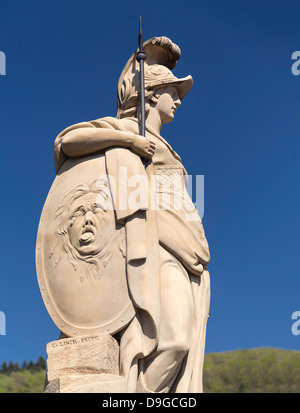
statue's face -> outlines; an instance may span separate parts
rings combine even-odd
[[[89,193],[75,200],[72,205],[71,212],[68,222],[68,231],[70,242],[77,251],[82,255],[95,255],[101,251],[113,234],[114,228],[114,222],[111,218],[110,214],[104,211],[96,201],[97,195],[96,193]]]
[[[159,113],[163,125],[164,124],[171,122],[174,118],[175,113],[177,109],[177,107],[181,105],[181,102],[178,96],[177,90],[175,86],[167,86],[159,89],[159,94],[158,101],[156,105],[156,109]]]

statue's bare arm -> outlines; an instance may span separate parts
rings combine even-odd
[[[111,129],[85,127],[87,128],[81,128],[75,129],[69,132],[63,137],[62,144],[62,151],[69,157],[74,157],[86,155],[113,147],[123,147],[131,149],[140,156],[151,159],[155,151],[155,144],[152,140],[128,131],[122,131]]]

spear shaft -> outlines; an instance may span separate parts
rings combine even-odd
[[[140,134],[145,137],[145,95],[144,74],[144,61],[147,58],[146,54],[143,50],[143,41],[142,24],[142,20],[140,16],[139,33],[138,40],[139,46],[139,50],[136,56],[136,58],[139,64],[140,70],[140,103],[141,111],[140,130]]]

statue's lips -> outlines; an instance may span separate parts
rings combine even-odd
[[[93,242],[95,238],[94,231],[91,227],[84,229],[81,235],[80,240],[81,243],[85,244]]]

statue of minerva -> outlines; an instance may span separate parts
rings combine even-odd
[[[181,53],[179,47],[166,37],[153,37],[142,45],[147,58],[144,63],[145,134],[141,135],[140,73],[135,51],[126,64],[119,79],[117,94],[117,115],[78,123],[63,130],[55,140],[55,162],[56,176],[43,209],[37,239],[37,270],[40,289],[46,308],[62,334],[48,349],[55,352],[58,374],[54,374],[50,354],[48,369],[48,384],[53,378],[60,379],[60,391],[89,391],[112,391],[95,385],[95,379],[102,381],[105,371],[75,359],[85,345],[93,346],[96,355],[99,338],[108,337],[116,344],[118,371],[110,374],[122,379],[122,387],[117,387],[114,391],[145,393],[163,393],[202,392],[202,375],[206,329],[210,299],[210,282],[207,266],[211,257],[201,220],[186,189],[186,172],[180,157],[161,135],[162,126],[172,121],[184,98],[193,85],[192,76],[177,78],[172,72]],[[63,355],[73,367],[71,376],[63,371],[64,359],[60,352],[70,352],[73,347],[72,363],[70,353]],[[75,379],[80,373],[82,380],[80,386]],[[77,384],[71,387],[72,376]],[[88,340],[81,337],[98,337]]]

